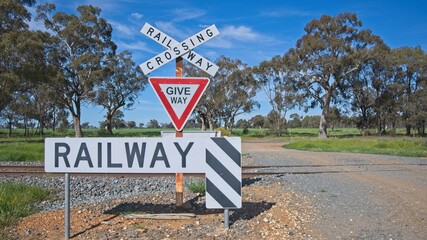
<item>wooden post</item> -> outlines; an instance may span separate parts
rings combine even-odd
[[[183,201],[184,183],[183,185],[184,178],[184,174],[182,173],[176,173],[176,205],[177,209],[181,209],[183,205]],[[178,57],[177,59],[176,57],[176,77],[183,77],[183,61],[182,57]],[[183,132],[182,130],[180,131],[176,131],[176,137],[183,137]]]

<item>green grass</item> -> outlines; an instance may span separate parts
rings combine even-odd
[[[326,139],[308,138],[291,141],[291,143],[285,146],[285,148],[309,151],[326,152],[340,152],[361,153],[376,154],[413,157],[427,157],[427,143],[426,139],[420,138],[398,137],[394,138],[386,137],[356,137],[354,138],[332,138]]]
[[[44,189],[38,187],[30,186],[20,183],[0,183],[0,229],[15,223],[18,219],[27,216],[36,212],[34,205],[35,203],[40,202],[50,197],[52,193],[48,190]]]
[[[23,141],[17,140],[13,141],[9,140],[10,141],[0,141],[0,162],[3,161],[39,161],[43,160],[44,156],[44,146],[43,142],[39,141]]]
[[[313,151],[352,152],[382,154],[403,156],[426,157],[426,142],[425,138],[414,138],[402,137],[404,133],[404,129],[399,129],[398,132],[399,137],[362,137],[360,131],[355,128],[346,128],[331,130],[328,131],[329,139],[325,140],[318,139],[318,129],[314,128],[300,128],[288,129],[288,133],[282,137],[273,137],[267,135],[268,129],[260,129],[250,128],[248,133],[244,134],[242,129],[233,129],[232,136],[238,136],[242,138],[242,141],[257,141],[292,142],[288,147],[302,150]],[[12,138],[6,138],[6,129],[0,129],[0,161],[43,161],[44,157],[43,143],[45,137],[74,137],[74,132],[71,128],[64,133],[54,133],[50,130],[46,130],[43,137],[38,136],[24,137],[23,130],[19,129],[14,129]],[[97,129],[83,129],[84,137],[159,137],[162,131],[174,131],[174,129],[162,129],[121,129],[113,130],[113,135],[106,135],[104,130]],[[194,131],[198,129],[190,129],[187,131]]]

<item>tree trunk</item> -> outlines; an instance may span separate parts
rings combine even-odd
[[[113,135],[112,128],[112,117],[113,117],[112,115],[107,113],[106,120],[107,134],[112,135]]]
[[[319,138],[327,138],[327,132],[328,122],[327,122],[330,105],[331,97],[333,91],[331,90],[327,90],[325,93],[325,99],[323,107],[322,112],[320,119],[319,128]]]
[[[83,136],[80,122],[80,117],[78,116],[73,115],[73,123],[75,131],[75,137],[78,138],[82,137]]]
[[[409,136],[411,135],[411,125],[407,124],[405,125],[406,131],[406,135]]]
[[[321,111],[322,112],[319,125],[319,138],[327,138],[327,111],[325,111],[325,109]]]
[[[201,124],[201,131],[206,131],[205,118],[200,114],[199,113]]]
[[[8,124],[8,136],[7,134],[8,138],[11,138],[12,134],[12,124],[10,121]]]
[[[210,131],[214,131],[214,125],[212,117],[210,113],[208,113],[207,116],[208,123]]]

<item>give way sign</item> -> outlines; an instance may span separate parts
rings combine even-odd
[[[169,116],[176,130],[181,131],[209,83],[209,78],[192,78],[174,77],[176,78],[168,77],[151,77],[149,80],[150,84],[154,90]]]

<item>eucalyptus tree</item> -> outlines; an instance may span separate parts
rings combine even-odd
[[[216,87],[217,82],[211,80],[208,86],[195,108],[194,112],[195,116],[200,120],[201,126],[202,131],[206,130],[206,126],[213,132],[215,123],[214,116],[218,114],[216,114],[216,108],[214,99]],[[184,74],[188,77],[203,77],[210,78],[210,76],[199,68],[196,67],[190,64],[184,64]]]
[[[203,125],[208,125],[212,131],[215,124],[223,123],[224,128],[228,129],[232,129],[236,117],[244,113],[249,113],[260,105],[254,100],[258,87],[250,69],[247,65],[238,60],[231,59],[223,56],[216,60],[215,64],[219,66],[219,70],[215,76],[210,78],[210,82],[206,90],[195,109],[201,121],[203,130]],[[205,73],[190,65],[185,65],[185,75],[193,77],[209,77]]]
[[[106,111],[106,121],[105,121],[108,134],[113,134],[112,129],[112,119],[117,110],[121,108],[130,109],[137,99],[139,93],[144,90],[147,80],[139,68],[137,68],[131,58],[131,52],[125,51],[115,55],[115,54],[108,56],[104,64],[105,70],[105,75],[103,79],[95,88],[92,98],[92,102],[103,107]]]
[[[422,110],[426,103],[418,100],[424,96],[422,92],[426,91],[425,86],[425,81],[427,81],[427,54],[419,47],[411,48],[413,47],[401,47],[403,48],[393,49],[395,73],[395,80],[400,86],[400,90],[402,94],[401,98],[399,100],[401,104],[400,108],[406,131],[406,135],[410,135],[413,128],[415,129],[418,123],[417,122],[423,119],[424,112]]]
[[[54,63],[59,70],[56,76],[55,84],[52,85],[60,96],[60,98],[72,116],[76,137],[82,137],[81,125],[80,121],[82,104],[88,102],[96,84],[103,79],[102,63],[109,54],[114,54],[116,47],[111,38],[112,27],[106,20],[100,17],[101,9],[91,6],[77,6],[78,15],[61,12],[56,12],[52,17],[48,14],[56,9],[53,4],[47,4],[38,7],[38,19],[44,20],[45,27],[52,32],[56,45],[54,50],[50,53]]]
[[[361,29],[362,23],[355,14],[349,13],[343,13],[334,17],[325,15],[318,19],[313,20],[306,25],[304,29],[306,33],[297,41],[295,48],[289,50],[286,56],[293,62],[294,80],[294,86],[298,93],[305,101],[304,105],[307,109],[319,106],[322,111],[319,126],[319,138],[327,138],[328,116],[331,103],[337,104],[347,97],[347,91],[349,87],[349,79],[352,72],[359,71],[362,63],[369,58],[369,48],[383,43],[380,38],[367,29]]]
[[[253,76],[251,69],[245,64],[238,60],[231,59],[226,57],[220,57],[215,63],[219,66],[219,70],[216,76],[211,79],[216,82],[216,92],[215,99],[217,108],[218,106],[217,112],[219,113],[225,129],[232,129],[236,117],[244,113],[249,113],[260,106],[254,99],[258,90],[258,86]]]
[[[277,136],[282,136],[285,130],[286,116],[287,111],[295,106],[298,101],[297,96],[293,93],[295,92],[292,87],[292,74],[289,67],[289,58],[285,58],[280,56],[275,56],[270,60],[261,62],[260,65],[254,68],[253,72],[258,85],[264,92],[268,98],[272,111],[268,116],[272,126],[271,133]]]
[[[13,99],[12,94],[26,91],[38,81],[43,72],[45,67],[44,54],[45,47],[44,43],[48,34],[38,31],[30,31],[27,22],[31,19],[31,15],[25,6],[34,6],[35,0],[2,0],[0,3],[0,113]]]

